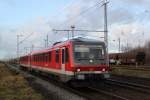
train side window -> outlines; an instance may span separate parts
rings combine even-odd
[[[48,62],[51,62],[51,50],[48,54]]]
[[[69,62],[69,49],[67,47],[65,50],[65,62]]]
[[[48,61],[47,60],[46,54],[42,54],[44,55],[44,62]]]
[[[57,64],[59,61],[59,49],[58,49],[56,50],[55,51],[55,60]]]
[[[41,56],[39,54],[39,63],[41,60]]]
[[[40,62],[42,62],[42,55],[40,53]]]
[[[43,62],[43,54],[41,54],[41,62]]]
[[[65,49],[62,49],[62,64],[66,63],[65,62]]]
[[[36,61],[36,54],[35,56],[35,63]]]
[[[34,56],[34,63],[35,61],[35,54]]]
[[[45,62],[45,54],[42,54],[43,58],[43,62]]]
[[[48,56],[49,56],[47,52],[45,55],[45,62],[48,62]]]
[[[36,61],[36,55],[35,57],[35,63]]]
[[[38,54],[36,57],[37,63],[38,61]]]
[[[40,60],[40,58],[38,54],[38,63]]]

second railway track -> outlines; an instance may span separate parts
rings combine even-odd
[[[116,87],[116,85],[120,87],[128,87],[128,88],[130,87],[131,91],[134,86],[135,87],[142,89],[140,88],[144,89],[141,87],[145,87],[143,88],[145,89],[150,87],[139,86],[137,87],[137,84],[131,85],[132,84],[126,84],[126,85],[120,82],[117,82],[113,80],[108,80],[104,82],[105,85],[109,85],[109,87],[106,87],[100,86],[100,89],[97,85],[97,87],[93,87],[92,85],[92,87],[82,88],[78,89],[80,88],[72,88],[68,86],[65,84],[60,83],[52,80],[50,80],[46,77],[44,77],[38,74],[31,74],[34,75],[44,80],[52,83],[59,87],[63,88],[64,89],[81,97],[85,99],[82,100],[88,99],[86,100],[141,100],[141,98],[137,99],[139,97],[135,97],[134,99],[134,94],[131,98],[130,96],[130,92],[129,94],[129,98],[127,95],[121,95],[120,96],[119,92],[117,93],[114,92],[116,91],[120,91],[120,93],[122,92],[122,94],[124,94],[123,92],[125,92],[125,91],[121,91],[117,88],[117,90],[116,89],[113,91],[108,91],[108,88],[114,88],[115,85]],[[139,91],[139,89],[135,89],[133,90]],[[149,98],[144,99],[146,98],[143,99],[145,100],[149,100]],[[145,92],[145,90],[142,90],[142,92]],[[147,93],[149,93],[148,90]],[[143,95],[144,94],[140,95],[143,96]],[[126,94],[128,93],[124,93]],[[17,71],[17,68],[16,69]],[[132,88],[131,87],[132,85]]]
[[[121,87],[129,88],[134,90],[139,91],[141,92],[150,94],[150,86],[143,85],[129,82],[125,82],[111,79],[107,79],[109,80],[105,81],[105,83],[115,85],[117,85]]]
[[[45,77],[45,76],[33,73],[32,73],[32,75],[42,79],[43,80],[50,82],[58,86],[59,87],[60,87],[75,94],[80,96],[88,100],[130,100],[128,99],[127,99],[124,97],[119,96],[109,92],[103,91],[105,90],[100,90],[89,87],[87,88],[79,88],[81,89],[77,88],[74,88],[70,87],[65,84],[60,83],[55,81],[56,80],[48,80],[48,77]],[[13,70],[17,70],[17,72],[21,71],[17,68],[19,67],[14,67]],[[29,73],[22,71],[27,74],[31,74],[31,73]]]

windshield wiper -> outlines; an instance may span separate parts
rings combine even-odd
[[[93,59],[100,60],[104,60],[104,58],[95,58]]]
[[[90,58],[77,58],[77,60],[90,60]]]
[[[77,60],[104,60],[104,58],[91,58],[93,59],[87,58],[77,58]]]

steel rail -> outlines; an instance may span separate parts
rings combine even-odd
[[[110,92],[102,90],[103,89],[97,89],[93,87],[87,87],[90,89],[97,91],[98,93],[106,95],[111,97],[115,99],[116,100],[130,100],[130,99],[120,96]]]
[[[105,83],[115,85],[119,85],[117,86],[129,88],[134,90],[139,91],[141,92],[150,94],[150,87],[145,85],[142,85],[134,83],[125,82],[111,79],[107,79],[105,82]]]
[[[130,100],[123,97],[110,93],[105,91],[91,88],[88,87],[88,91],[82,91],[75,88],[72,88],[65,84],[59,83],[61,82],[57,82],[54,80],[48,80],[48,78],[43,75],[36,74],[27,72],[20,69],[19,68],[17,65],[10,65],[9,67],[13,70],[17,72],[18,73],[25,75],[27,77],[32,77],[30,76],[35,77],[37,77],[41,79],[49,82],[56,85],[57,86],[73,93],[84,98],[88,100],[97,100],[101,99],[101,97],[100,95],[110,96],[105,98],[110,98],[110,97],[115,99],[116,100]]]

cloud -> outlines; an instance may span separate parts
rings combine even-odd
[[[143,46],[145,44],[146,40],[149,40],[150,38],[150,34],[146,34],[150,32],[149,25],[145,26],[142,25],[142,24],[134,22],[135,23],[121,24],[117,24],[119,23],[114,24],[110,27],[109,38],[110,48],[113,48],[114,44],[116,48],[118,44],[118,38],[122,39],[121,40],[121,44],[122,46],[126,46],[128,44],[132,47]],[[114,39],[115,41],[115,42],[113,41]]]
[[[98,6],[92,9],[81,15],[79,14],[81,13],[86,9],[94,5],[96,0],[80,0],[75,3],[71,4],[73,5],[69,7],[60,15],[64,18],[49,16],[49,18],[46,18],[42,16],[38,16],[35,18],[24,23],[16,28],[11,28],[9,27],[4,29],[0,31],[1,35],[0,36],[0,51],[4,56],[5,54],[8,58],[8,55],[15,55],[16,51],[16,35],[19,34],[23,34],[23,38],[20,38],[21,40],[28,36],[29,34],[34,33],[31,37],[27,39],[24,43],[20,45],[21,51],[25,52],[23,47],[31,47],[32,43],[36,47],[44,47],[44,39],[45,39],[47,34],[48,34],[50,43],[54,43],[54,42],[63,40],[67,38],[67,33],[65,32],[60,32],[56,33],[51,31],[53,29],[70,29],[70,25],[75,25],[76,29],[80,29],[99,30],[103,30],[103,26],[104,26],[103,22],[104,18],[103,13],[103,7]],[[149,39],[150,35],[149,37],[150,28],[149,30],[150,23],[146,22],[149,18],[149,16],[147,16],[142,22],[141,19],[143,18],[144,12],[141,15],[141,11],[145,11],[145,8],[143,9],[139,12],[136,10],[141,8],[136,6],[139,5],[147,5],[148,0],[113,0],[115,1],[110,1],[108,8],[108,23],[109,33],[110,51],[117,51],[118,43],[116,42],[111,41],[113,40],[117,40],[120,36],[121,40],[121,44],[126,46],[127,40],[130,44],[134,46],[138,45],[138,41],[141,39],[142,35],[141,35],[144,30],[145,33],[145,39]],[[101,37],[100,33],[92,33],[78,32],[74,34],[77,35],[98,37]],[[145,24],[140,24],[143,23]]]
[[[55,21],[51,19],[47,22],[47,21],[44,17],[40,16],[34,19],[36,20],[32,20],[23,24],[24,25],[18,26],[19,27],[12,29],[14,28],[7,28],[2,31],[1,30],[0,39],[0,48],[1,56],[0,58],[7,57],[12,57],[13,54],[13,57],[16,56],[17,35],[20,34],[21,34],[24,36],[19,38],[20,40],[21,41],[28,37],[27,40],[20,44],[20,53],[21,55],[25,53],[25,47],[30,48],[33,44],[35,48],[33,49],[36,50],[41,49],[41,47],[44,48],[45,44],[44,38],[45,40],[46,38],[47,33],[49,37],[49,43],[50,45],[55,42],[57,41],[61,41],[62,37],[66,36],[67,37],[66,33],[56,33],[51,31],[54,27],[56,25],[56,21]],[[2,37],[1,35],[2,33]],[[27,36],[31,36],[29,37]],[[29,49],[28,50],[29,52]]]
[[[148,0],[125,0],[123,1],[129,4],[133,4],[138,5],[144,4],[144,5],[148,3],[150,3],[150,1]]]

